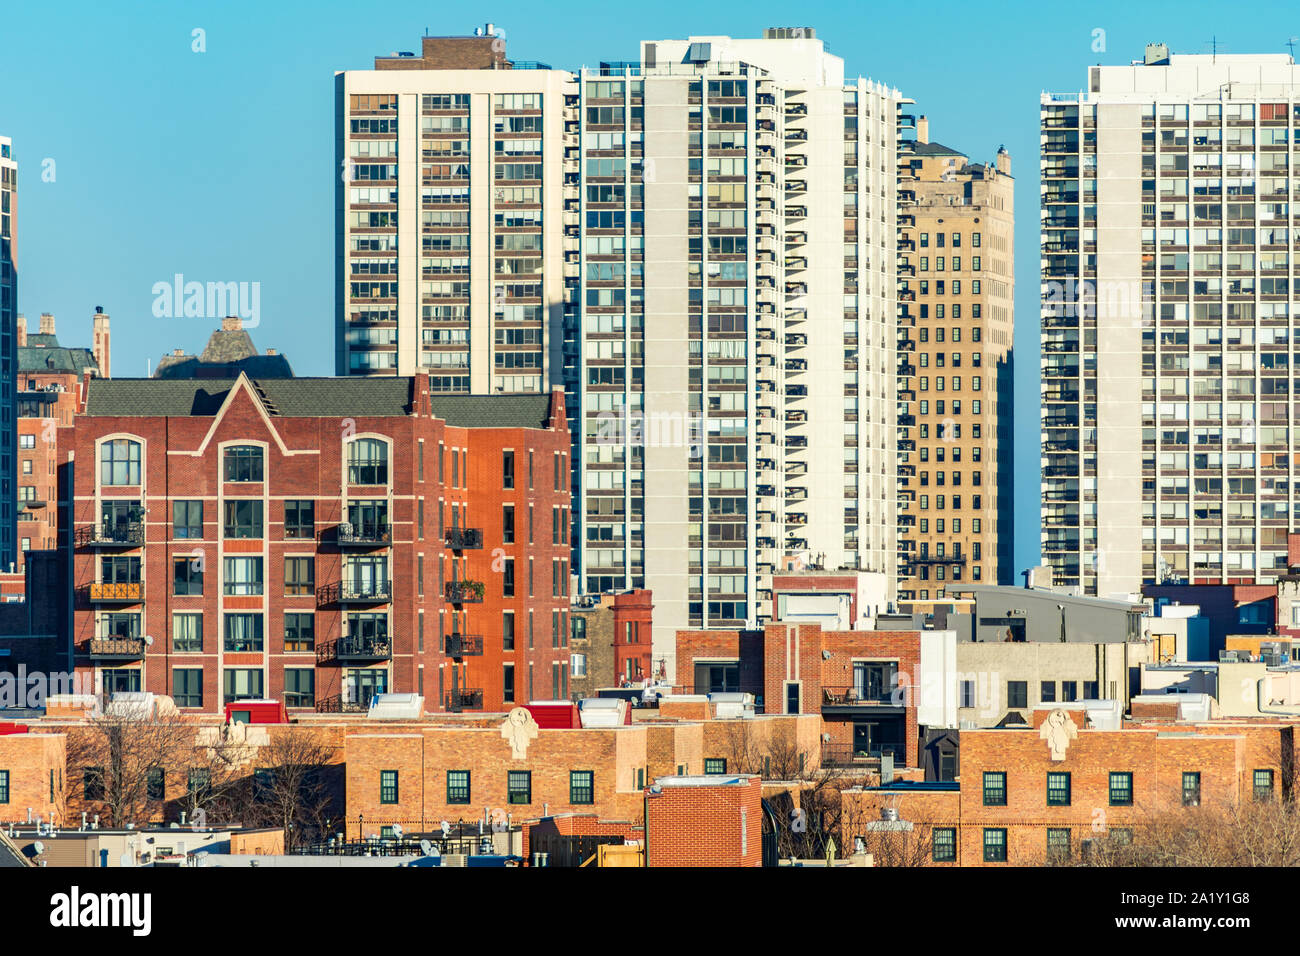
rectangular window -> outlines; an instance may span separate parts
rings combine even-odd
[[[1055,702],[1056,698],[1056,683],[1053,681],[1042,681],[1040,687],[1040,701],[1046,703]]]
[[[1078,685],[1076,681],[1061,681],[1061,700],[1064,702],[1072,702],[1078,700]]]
[[[194,797],[200,797],[208,793],[211,788],[211,772],[209,768],[190,768],[187,777],[187,793]]]
[[[1026,708],[1028,699],[1027,694],[1027,681],[1008,681],[1007,686],[1007,706],[1010,708]]]
[[[932,832],[932,861],[937,862],[955,862],[957,858],[956,847],[956,828],[934,828]]]
[[[960,706],[963,708],[972,708],[976,706],[976,686],[974,680],[962,680],[960,683],[960,697],[961,701]]]
[[[104,767],[88,767],[83,772],[83,797],[87,800],[104,800]]]
[[[446,803],[456,805],[468,805],[471,801],[471,772],[467,770],[448,770],[447,774],[446,793]]]
[[[285,679],[284,703],[287,708],[311,708],[315,707],[314,684],[315,671],[311,668],[286,668],[284,673]]]
[[[285,651],[290,653],[314,651],[314,613],[285,613],[284,618],[284,639]]]
[[[1109,777],[1109,803],[1113,806],[1131,806],[1133,801],[1133,781],[1131,772],[1110,772]]]
[[[1197,772],[1183,772],[1182,777],[1182,802],[1184,806],[1195,807],[1200,806],[1201,794],[1201,774]]]
[[[513,597],[515,594],[515,580],[514,569],[515,563],[513,558],[509,557],[503,559],[502,568],[502,593],[503,597]]]
[[[382,770],[380,776],[380,804],[397,804],[399,800],[398,770]]]
[[[311,539],[315,537],[314,524],[314,502],[310,500],[290,500],[285,502],[285,539]]]
[[[202,561],[197,558],[187,557],[173,558],[173,594],[179,596],[197,596],[203,594],[203,582]]]
[[[1256,800],[1272,800],[1274,793],[1274,771],[1270,769],[1255,769],[1253,773],[1253,795]]]
[[[309,595],[314,594],[314,559],[310,557],[285,557],[285,595]]]
[[[173,501],[173,537],[177,539],[199,539],[203,537],[203,501]]]
[[[203,672],[201,668],[179,668],[173,671],[173,696],[177,707],[198,708],[203,706],[203,698],[202,685]]]
[[[202,653],[202,628],[203,618],[201,613],[174,613],[173,618],[173,651],[179,653]]]
[[[259,499],[226,500],[224,512],[225,516],[224,528],[225,538],[254,539],[263,537],[263,502]]]
[[[146,791],[147,799],[151,801],[165,801],[165,787],[166,777],[164,768],[155,767],[148,770],[146,780]]]
[[[1070,828],[1047,828],[1047,855],[1049,861],[1063,861],[1070,859]]]
[[[515,611],[503,611],[502,632],[503,650],[512,651],[515,647]]]
[[[507,663],[503,665],[503,701],[506,703],[515,703],[515,692],[514,681],[515,665],[512,663]]]
[[[224,557],[223,562],[223,594],[228,595],[262,595],[264,591],[263,557]]]
[[[705,758],[704,763],[704,773],[707,775],[720,775],[726,773],[726,758]]]
[[[1071,774],[1067,772],[1048,772],[1047,777],[1047,806],[1069,806],[1071,802]]]
[[[226,652],[261,652],[264,648],[263,616],[259,613],[226,613],[224,620],[224,648]]]
[[[594,804],[594,771],[570,771],[570,804]]]
[[[241,699],[261,699],[265,697],[264,686],[264,677],[262,669],[226,669],[223,676],[224,696],[224,703],[228,704]]]
[[[514,451],[503,451],[503,483],[502,487],[505,489],[513,489],[515,480],[514,471],[515,455]]]
[[[515,507],[511,504],[503,505],[502,514],[502,541],[506,544],[513,544],[515,541]]]
[[[983,772],[983,806],[1007,806],[1006,776],[1006,772]]]
[[[983,832],[984,862],[1007,862],[1006,829],[1000,828],[985,828]]]
[[[531,771],[508,771],[508,803],[515,805],[526,805],[531,804]]]

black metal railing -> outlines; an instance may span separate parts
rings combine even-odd
[[[392,586],[390,581],[377,581],[367,582],[346,581],[324,586],[317,590],[318,604],[327,605],[346,603],[384,603],[390,601],[392,596]]]
[[[89,640],[88,651],[90,657],[104,659],[137,659],[143,657],[145,653],[145,642],[143,637],[99,637]]]
[[[75,529],[75,547],[136,547],[144,544],[145,536],[143,524],[136,523],[128,524],[112,524],[100,526],[85,526]]]
[[[446,638],[446,655],[455,658],[470,656],[481,656],[483,652],[483,635],[471,634],[453,633]]]
[[[848,687],[823,687],[823,706],[902,705],[906,688],[900,688],[897,696],[889,690],[880,690],[852,686]]]
[[[342,523],[336,527],[335,540],[338,546],[352,546],[371,547],[386,546],[391,544],[392,536],[391,527],[386,523],[373,523],[354,525],[347,523]]]
[[[367,637],[356,635],[346,635],[334,641],[318,645],[316,653],[318,662],[323,663],[334,661],[346,662],[367,661],[371,662],[392,659],[392,641],[386,637]]]
[[[357,701],[346,698],[340,695],[316,700],[315,711],[322,713],[364,713],[369,710],[369,701]]]
[[[475,528],[460,528],[454,527],[446,530],[445,537],[446,546],[452,550],[483,549],[483,533],[481,529]]]
[[[457,712],[467,709],[480,709],[483,705],[483,689],[460,689],[446,694],[445,707],[448,711]]]
[[[98,582],[87,585],[83,592],[90,602],[101,603],[138,603],[144,601],[144,590],[142,582]]]

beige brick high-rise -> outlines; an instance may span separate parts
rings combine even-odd
[[[1000,148],[992,164],[972,163],[967,155],[929,140],[928,120],[918,119],[916,141],[905,146],[900,157],[899,262],[899,604],[905,610],[932,612],[936,604],[952,604],[945,591],[955,582],[1011,583],[1011,358],[1014,311],[1014,188],[1008,152]]]

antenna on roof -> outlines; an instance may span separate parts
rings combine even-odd
[[[1300,42],[1300,38],[1296,37],[1291,37],[1286,41],[1285,45],[1288,46],[1293,63],[1295,58],[1295,46],[1297,42]]]

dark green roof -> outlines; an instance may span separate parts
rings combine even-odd
[[[408,415],[414,379],[407,377],[331,377],[327,378],[273,378],[249,380],[265,402],[269,415],[282,417],[386,417]],[[87,416],[139,417],[212,416],[219,411],[236,379],[92,379],[87,396]],[[506,396],[433,396],[431,403],[434,415],[457,427],[546,427],[550,399],[548,395]]]
[[[44,346],[38,347],[24,346],[18,348],[18,373],[29,372],[35,373],[46,372],[70,372],[79,375],[87,368],[98,370],[97,363],[92,353],[85,348],[65,348],[57,346],[57,341],[54,346]],[[43,338],[53,338],[53,336],[43,336]],[[33,337],[29,336],[29,343]]]
[[[930,142],[926,143],[914,142],[908,152],[913,155],[920,156],[961,156],[965,154],[942,145],[942,144]]]

